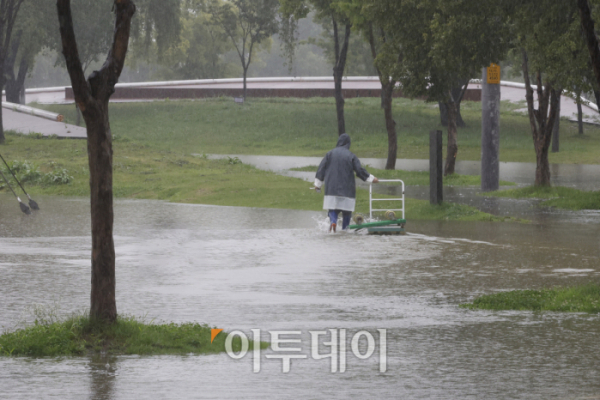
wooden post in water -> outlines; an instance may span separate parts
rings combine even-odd
[[[442,142],[442,130],[430,131],[430,204],[435,205],[440,205],[443,201],[443,170],[442,153],[443,149]]]
[[[487,68],[483,68],[482,75],[482,131],[481,154],[481,188],[483,192],[499,190],[499,139],[500,99],[500,66],[493,64]]]

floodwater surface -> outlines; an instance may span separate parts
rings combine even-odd
[[[251,329],[260,329],[264,340],[269,340],[269,331],[299,331],[300,342],[287,347],[300,347],[305,359],[292,360],[290,373],[282,372],[282,360],[266,357],[279,354],[272,349],[261,351],[260,372],[256,373],[251,352],[239,361],[225,355],[72,357],[54,359],[0,358],[0,398],[120,399],[139,398],[265,399],[368,398],[532,398],[594,398],[600,396],[600,362],[597,353],[600,336],[599,315],[555,313],[468,311],[457,306],[482,293],[599,281],[600,273],[600,229],[599,224],[550,222],[544,224],[413,222],[408,215],[407,236],[380,236],[352,233],[326,234],[325,212],[313,212],[174,204],[155,201],[115,201],[115,242],[117,258],[117,302],[119,313],[145,317],[148,321],[201,322],[230,331],[239,329],[251,337]],[[89,303],[90,275],[89,199],[36,198],[42,210],[29,217],[21,214],[14,198],[0,194],[0,329],[10,329],[32,320],[31,306],[39,303],[63,316],[85,309]],[[346,329],[347,333],[346,372],[331,373],[330,359],[312,359],[310,330]],[[362,329],[374,336],[377,349],[369,359],[358,359],[351,350],[350,338]],[[387,345],[383,352],[378,329],[387,329]],[[381,372],[380,353],[387,353],[386,372]],[[325,349],[322,336],[320,354]]]

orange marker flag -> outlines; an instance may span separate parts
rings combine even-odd
[[[213,341],[218,334],[224,330],[222,329],[211,329],[211,345]]]

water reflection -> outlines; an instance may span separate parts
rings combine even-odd
[[[90,375],[90,394],[88,398],[91,400],[111,400],[116,397],[114,392],[115,386],[115,381],[117,374],[117,357],[105,354],[99,354],[90,357],[88,366]]]

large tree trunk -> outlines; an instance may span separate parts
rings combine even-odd
[[[396,123],[393,118],[392,110],[393,104],[393,92],[395,84],[395,81],[391,81],[384,85],[382,83],[382,97],[386,128],[388,135],[388,154],[385,169],[388,170],[393,170],[395,169],[397,154],[397,142]]]
[[[94,71],[86,81],[77,49],[70,4],[70,0],[58,0],[57,3],[63,51],[71,81],[76,102],[85,120],[87,128],[89,167],[90,171],[91,211],[92,235],[90,317],[113,323],[117,317],[117,311],[115,295],[115,256],[113,236],[112,146],[112,136],[109,123],[108,103],[123,68],[128,46],[131,20],[135,12],[135,4],[130,0],[114,0],[116,19],[113,43],[106,60],[100,71]]]
[[[334,43],[336,60],[333,71],[337,117],[338,125],[338,136],[346,132],[345,126],[344,103],[345,103],[342,92],[342,81],[346,62],[349,43],[349,39],[351,31],[351,23],[346,23],[345,28],[344,41],[340,49],[340,46],[338,32],[338,26],[335,17],[332,16],[334,32]]]
[[[447,153],[444,174],[444,176],[450,175],[455,172],[455,164],[458,150],[457,141],[456,110],[455,102],[451,100],[446,103],[446,105],[448,112],[448,126]]]
[[[90,314],[94,317],[112,321],[116,320],[117,313],[115,293],[116,286],[115,275],[115,254],[113,238],[113,201],[112,178],[112,138],[108,116],[108,103],[101,102],[93,112],[85,112],[84,117],[87,129],[89,166],[90,172],[92,235],[92,261]]]

